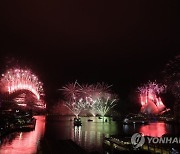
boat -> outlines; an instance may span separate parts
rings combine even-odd
[[[79,118],[74,118],[74,126],[81,126],[82,124],[81,119]]]
[[[92,119],[88,119],[88,122],[94,121]]]
[[[29,118],[31,119],[26,119],[24,124],[20,125],[19,128],[20,130],[25,131],[34,130],[35,128],[36,123],[36,119],[34,118]]]

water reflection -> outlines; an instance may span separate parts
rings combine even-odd
[[[45,129],[45,117],[43,116],[37,116],[34,118],[38,119],[36,121],[36,126],[34,131],[26,132],[22,132],[14,133],[9,135],[4,139],[2,144],[0,148],[0,154],[33,154],[37,152],[38,146],[41,138],[43,137]]]
[[[116,135],[119,131],[116,122],[114,122],[108,118],[107,118],[109,122],[102,122],[102,119],[98,119],[98,117],[91,117],[91,120],[94,120],[92,121],[87,122],[89,118],[85,117],[81,117],[82,125],[81,127],[74,126],[73,121],[69,120],[72,119],[73,119],[73,117],[69,118],[70,117],[61,117],[63,118],[58,120],[60,121],[53,121],[55,122],[49,121],[46,124],[46,128],[45,137],[48,139],[59,140],[63,140],[70,139],[74,141],[82,147],[89,151],[95,151],[93,150],[101,151],[102,149],[102,143],[103,139],[105,136],[107,137],[111,135]]]
[[[70,137],[72,138],[71,139],[75,141],[75,142],[89,151],[95,150],[99,150],[100,151],[102,146],[102,142],[104,137],[109,137],[110,135],[114,135],[118,132],[115,122],[109,123],[103,123],[102,121],[95,117],[92,117],[93,122],[89,122],[88,123],[87,118],[82,118],[82,123],[84,124],[80,127],[74,126],[76,127],[72,127],[72,131],[74,131],[74,135]]]
[[[140,126],[139,126],[135,124],[131,125],[125,124],[123,126],[123,133],[122,131],[121,135],[125,134],[129,134],[136,133]]]
[[[164,123],[150,123],[150,124],[143,126],[142,125],[139,131],[140,132],[147,136],[160,137],[165,134],[168,133],[167,129],[167,125]]]
[[[82,130],[81,126],[77,127],[79,126],[75,126],[74,129],[74,141],[78,143],[80,143],[82,136],[82,135],[81,128]]]
[[[140,132],[147,136],[160,137],[165,134],[174,134],[174,129],[177,128],[172,126],[174,125],[170,125],[163,122],[157,122],[155,123],[150,123],[146,125],[135,125],[137,124],[129,125],[123,125],[123,130],[122,134],[130,134],[132,135],[134,133]]]
[[[16,153],[21,154],[29,154],[36,153],[40,146],[39,142],[42,137],[46,138],[46,140],[65,140],[70,139],[74,141],[82,147],[88,151],[93,151],[95,150],[101,153],[103,149],[102,148],[103,138],[108,137],[112,135],[124,135],[131,134],[139,132],[143,133],[146,135],[159,137],[166,133],[174,133],[174,132],[178,133],[179,129],[174,125],[174,126],[163,123],[151,123],[147,125],[124,125],[121,123],[115,122],[108,118],[108,122],[102,122],[102,120],[97,117],[91,117],[92,121],[87,122],[89,118],[85,117],[82,117],[82,127],[74,127],[73,121],[74,117],[70,117],[66,116],[58,117],[58,120],[54,120],[52,119],[45,122],[45,116],[38,116],[35,130],[30,132],[24,132],[14,133],[10,135],[5,139],[4,139],[2,144],[0,148],[0,154],[12,154]]]
[[[159,137],[167,133],[173,133],[174,130],[172,126],[164,123],[150,123],[147,125],[124,125],[121,123],[115,122],[108,118],[107,117],[108,121],[103,123],[102,119],[100,119],[97,117],[91,117],[92,121],[87,122],[89,118],[85,117],[81,118],[82,122],[82,126],[80,127],[74,127],[73,123],[74,122],[69,119],[73,119],[73,117],[61,117],[63,118],[58,121],[53,122],[51,121],[47,122],[46,127],[45,137],[48,139],[52,139],[61,140],[71,139],[74,141],[82,147],[89,151],[91,151],[98,150],[96,151],[102,152],[102,147],[103,139],[104,137],[108,137],[112,135],[131,135],[138,132],[141,132],[149,136],[154,136]]]

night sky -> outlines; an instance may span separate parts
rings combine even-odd
[[[48,100],[52,100],[59,96],[57,89],[68,82],[72,82],[76,80],[82,83],[106,82],[113,85],[114,91],[120,95],[123,99],[127,98],[132,91],[141,83],[160,78],[160,74],[166,62],[177,54],[180,50],[179,28],[178,23],[179,18],[177,14],[178,10],[178,2],[173,0],[151,0],[147,1],[139,0],[134,1],[124,0],[107,1],[103,0],[43,0],[33,1],[19,0],[7,1],[1,2],[0,9],[0,69],[1,74],[7,59],[17,59],[21,65],[29,67],[37,74],[44,83],[46,93]]]

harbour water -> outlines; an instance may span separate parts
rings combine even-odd
[[[113,121],[111,118],[104,118],[108,121],[103,123],[103,119],[99,119],[98,117],[82,117],[82,126],[78,127],[74,127],[73,120],[74,117],[68,116],[61,116],[57,117],[53,120],[46,120],[46,116],[35,116],[36,120],[37,118],[35,130],[28,132],[18,132],[10,134],[1,140],[0,150],[0,154],[12,154],[16,153],[21,154],[34,154],[38,152],[36,151],[41,151],[41,140],[64,140],[71,139],[83,148],[90,152],[95,151],[102,153],[102,145],[104,137],[108,137],[112,135],[127,135],[139,132],[149,136],[154,136],[159,137],[165,134],[173,134],[178,133],[179,129],[176,126],[160,122],[151,123],[146,125],[124,125],[118,122]],[[89,122],[88,119],[94,120]]]

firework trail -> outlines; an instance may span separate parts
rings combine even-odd
[[[65,105],[72,111],[74,115],[78,116],[82,110],[88,110],[94,116],[98,113],[103,116],[114,106],[116,100],[115,99],[111,99],[110,86],[106,84],[102,83],[101,85],[100,83],[94,84],[86,84],[80,85],[77,81],[74,83],[70,83],[65,86],[62,88],[66,101],[65,100]]]
[[[109,98],[98,98],[94,104],[93,103],[93,108],[96,109],[97,113],[101,115],[103,118],[106,114],[106,113],[110,111],[110,109],[112,109],[116,104],[117,99],[113,99],[108,97]]]

